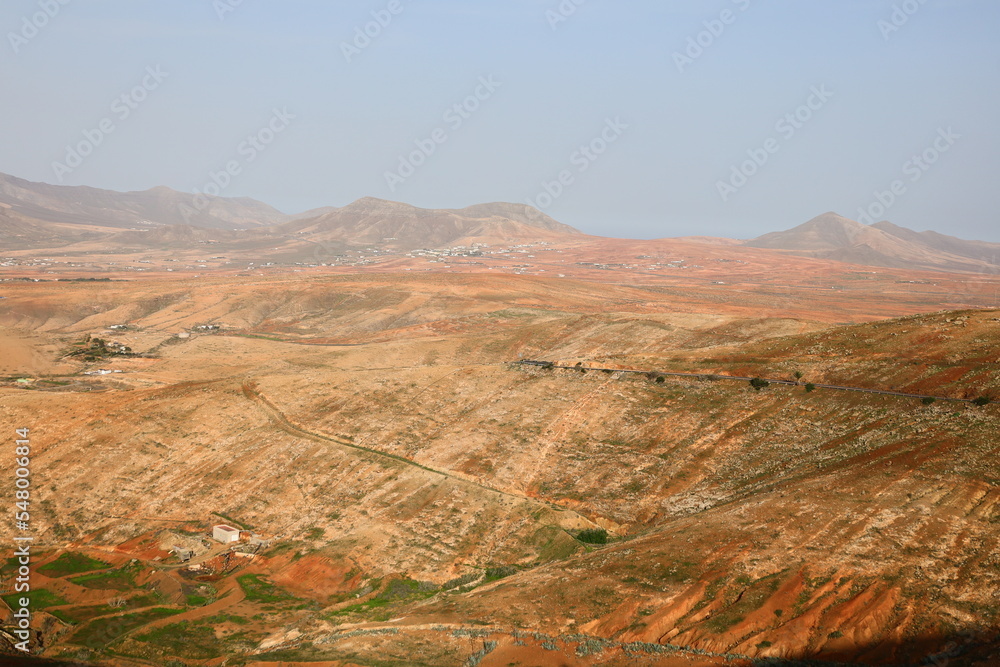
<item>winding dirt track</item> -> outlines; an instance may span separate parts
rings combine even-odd
[[[330,443],[378,457],[401,463],[405,465],[495,494],[541,506],[556,512],[565,513],[591,526],[597,527],[592,521],[574,511],[540,499],[491,487],[457,473],[430,468],[404,457],[360,445],[330,436],[314,432],[293,424],[282,411],[257,389],[256,383],[248,380],[241,383],[244,395],[262,409],[273,423],[290,435],[319,442]]]

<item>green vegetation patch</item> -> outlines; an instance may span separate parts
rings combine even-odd
[[[364,602],[352,605],[330,612],[329,617],[344,616],[354,614],[365,614],[384,607],[396,602],[425,599],[436,594],[441,588],[427,582],[420,582],[407,578],[390,580],[374,597]],[[379,617],[372,620],[385,620]],[[491,571],[487,570],[487,577]]]
[[[217,636],[213,627],[207,625],[195,624],[186,621],[182,621],[156,628],[149,632],[139,635],[135,639],[153,646],[165,655],[197,660],[206,660],[221,657],[223,653],[223,644]]]
[[[217,626],[226,623],[230,623],[238,625],[245,625],[251,622],[247,618],[233,614],[222,613],[205,619],[202,622],[212,626]]]
[[[128,591],[136,588],[135,575],[141,569],[141,565],[130,565],[111,571],[88,574],[68,579],[72,583],[92,589]]]
[[[101,618],[94,620],[77,630],[71,637],[69,641],[74,644],[80,645],[93,649],[102,649],[129,632],[157,620],[181,613],[181,610],[162,608],[155,608],[126,615]]]
[[[215,601],[218,597],[218,592],[216,588],[209,584],[205,583],[194,587],[189,586],[185,586],[182,591],[184,595],[187,606],[194,607],[202,607]]]
[[[247,600],[252,601],[266,603],[276,603],[292,601],[299,599],[273,584],[262,576],[253,574],[245,574],[236,578],[243,591]]]
[[[161,597],[154,594],[135,596],[126,600],[118,608],[110,605],[104,605],[73,607],[68,609],[52,610],[52,615],[69,624],[79,624],[97,617],[111,615],[155,605],[161,601]]]
[[[29,609],[33,611],[37,611],[45,609],[49,607],[60,606],[70,604],[57,594],[45,589],[34,589],[29,592],[3,595],[2,598],[7,605],[13,609],[20,608],[20,598],[29,598]]]
[[[584,529],[577,533],[575,537],[578,541],[590,544],[607,544],[608,540],[608,532],[604,529]]]
[[[517,574],[520,570],[515,566],[507,565],[503,566],[493,567],[487,568],[483,583],[487,583],[505,578]]]
[[[110,563],[94,559],[80,553],[70,552],[65,552],[55,560],[38,568],[37,571],[51,578],[59,578],[67,575],[106,569],[112,567]]]

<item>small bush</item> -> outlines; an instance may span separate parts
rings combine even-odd
[[[973,404],[980,407],[983,407],[990,404],[993,401],[988,397],[982,396],[972,401]]]
[[[816,390],[816,385],[813,383],[807,383],[805,386],[805,391],[810,393]]]
[[[922,404],[928,406],[934,404],[937,400],[933,397],[924,397],[921,401]]]
[[[606,530],[602,529],[586,529],[581,531],[576,535],[576,539],[581,542],[591,544],[606,544],[608,540],[608,534]]]
[[[753,378],[750,382],[751,387],[755,390],[759,391],[770,386],[770,382],[761,378]]]

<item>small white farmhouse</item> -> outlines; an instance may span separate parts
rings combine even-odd
[[[222,524],[213,527],[213,538],[218,541],[224,544],[239,542],[240,538],[240,529],[228,525]]]

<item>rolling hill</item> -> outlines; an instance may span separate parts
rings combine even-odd
[[[193,195],[160,186],[145,191],[124,193],[82,186],[62,186],[33,182],[0,173],[0,202],[25,218],[45,223],[71,224],[103,228],[127,228],[183,224],[212,229],[237,229],[269,225],[284,221],[290,218],[266,204],[247,198],[206,197],[197,201]]]
[[[406,204],[371,198],[363,198],[345,207],[330,211],[313,218],[298,220],[271,227],[266,232],[278,235],[295,235],[315,242],[340,243],[351,245],[384,245],[401,249],[462,245],[562,238],[582,234],[573,228],[560,223],[527,205],[504,203],[481,204],[463,209],[424,209]]]
[[[101,240],[102,247],[153,251],[197,246],[208,241],[221,244],[220,248],[257,248],[277,251],[275,256],[285,256],[317,244],[347,248],[376,246],[397,249],[548,240],[583,235],[527,205],[511,203],[486,203],[459,209],[428,209],[366,197],[344,207],[325,207],[290,216],[250,198],[198,197],[159,186],[142,192],[123,193],[80,186],[72,187],[35,183],[0,173],[0,236],[6,249],[63,248],[77,243]]]
[[[829,259],[862,265],[896,268],[910,268],[945,271],[996,273],[1000,270],[1000,244],[976,241],[968,241],[932,232],[917,232],[884,221],[871,226],[828,212],[790,230],[770,233],[746,242],[746,246],[783,251],[797,255]]]
[[[51,256],[53,248],[77,256],[105,253],[152,253],[154,257],[180,250],[200,251],[209,243],[217,252],[246,253],[248,262],[305,263],[352,250],[369,249],[385,256],[423,248],[438,249],[479,244],[492,246],[543,243],[577,247],[582,242],[612,247],[621,240],[588,236],[526,204],[493,202],[456,209],[428,209],[366,196],[344,207],[323,207],[288,216],[261,202],[248,198],[196,197],[164,187],[124,193],[85,187],[72,187],[35,183],[0,173],[0,247],[13,251],[36,250]],[[965,240],[931,231],[917,232],[885,221],[869,226],[829,212],[787,231],[773,232],[748,241],[709,238],[681,239],[725,248],[731,262],[756,262],[760,256],[756,249],[791,255],[858,265],[922,271],[955,272],[995,275],[1000,273],[1000,244]],[[643,243],[653,248],[655,242],[632,241],[641,257]]]

